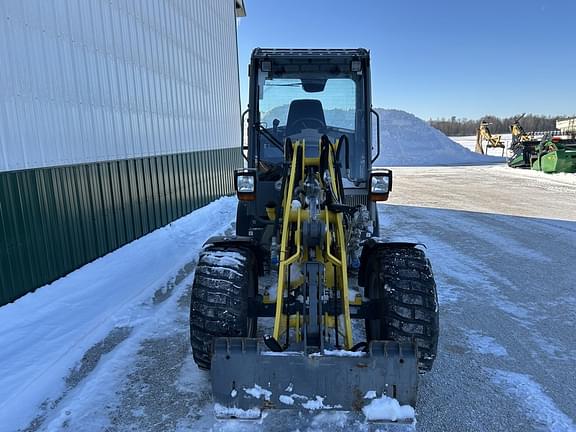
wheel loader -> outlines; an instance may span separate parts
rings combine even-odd
[[[200,254],[192,290],[190,317],[191,344],[194,360],[201,369],[209,370],[217,417],[251,417],[266,409],[325,409],[361,411],[376,398],[395,398],[402,405],[416,405],[419,375],[431,369],[436,356],[439,324],[437,292],[430,263],[419,243],[386,241],[395,233],[380,232],[377,203],[387,199],[392,189],[392,171],[373,167],[380,152],[380,129],[378,113],[371,108],[370,57],[366,49],[257,49],[253,51],[249,68],[249,107],[242,117],[242,124],[248,124],[242,149],[246,164],[233,173],[238,202],[235,235],[209,238]]]

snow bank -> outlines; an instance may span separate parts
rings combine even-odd
[[[206,239],[211,236],[222,233],[236,216],[236,198],[223,198],[186,216],[87,265],[53,283],[0,308],[0,408],[1,430],[15,430],[25,427],[39,412],[41,403],[58,400],[72,385],[83,379],[81,361],[89,349],[112,338],[110,349],[118,350],[136,336],[131,334],[147,322],[157,326],[153,312],[155,295],[159,290],[166,294],[162,289],[184,267],[190,267]]]
[[[432,127],[424,121],[409,113],[400,110],[386,109],[377,109],[380,116],[381,146],[381,154],[374,166],[423,166],[480,164],[503,162],[502,158],[481,155],[473,152],[452,140],[438,130]]]

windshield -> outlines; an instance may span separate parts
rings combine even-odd
[[[322,135],[327,135],[331,142],[335,142],[345,133],[348,137],[351,148],[351,171],[355,179],[364,179],[366,170],[366,158],[364,154],[365,142],[362,127],[356,126],[362,124],[364,112],[357,107],[357,100],[362,101],[361,85],[350,78],[290,78],[286,77],[276,78],[266,78],[261,81],[259,107],[261,130],[259,141],[261,159],[274,162],[283,160],[283,144],[288,137],[292,140],[304,140],[306,144],[306,153],[308,157],[318,156],[318,144]]]
[[[320,120],[323,127],[343,128],[354,131],[354,116],[356,104],[356,94],[355,83],[350,79],[327,79],[323,91],[309,93],[304,90],[300,79],[280,79],[266,80],[263,89],[263,96],[260,102],[260,109],[261,121],[266,128],[271,127],[274,119],[279,120],[279,126],[286,126],[291,103],[295,101],[305,101],[309,100],[318,101],[323,113],[324,119],[318,110],[312,113],[313,107],[299,116],[294,112],[291,121],[304,122],[304,126],[314,127],[319,125]],[[306,113],[312,116],[307,120],[303,117]],[[302,102],[301,107],[306,104]],[[316,103],[308,103],[311,105]]]

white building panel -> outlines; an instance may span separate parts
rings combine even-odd
[[[236,43],[235,0],[0,0],[0,171],[4,171],[233,147],[240,146],[240,109]]]

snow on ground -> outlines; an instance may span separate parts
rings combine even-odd
[[[530,169],[511,168],[507,166],[493,166],[489,168],[498,171],[506,170],[508,176],[513,176],[517,178],[522,178],[536,185],[542,184],[549,185],[563,185],[576,186],[576,173],[546,173]],[[566,190],[573,190],[572,187]]]
[[[236,212],[236,199],[223,198],[187,216],[89,264],[61,279],[0,308],[0,345],[3,351],[0,360],[0,431],[11,431],[24,427],[35,419],[37,423],[89,374],[96,369],[98,364],[112,351],[131,346],[127,354],[134,353],[147,333],[153,333],[162,326],[164,317],[156,314],[159,305],[164,302],[191,272],[199,249],[209,236],[223,232],[230,224]],[[70,407],[51,421],[49,429],[58,429],[74,409]],[[102,388],[95,388],[93,395],[81,403],[92,404]],[[111,395],[119,382],[106,382]],[[109,373],[107,379],[115,378]]]
[[[502,158],[477,154],[454,141],[424,121],[409,113],[403,111],[390,109],[377,109],[380,115],[381,131],[381,153],[374,165],[383,166],[421,166],[486,164],[503,162]]]
[[[380,220],[384,221],[381,236],[422,242],[431,261],[439,291],[441,328],[438,356],[433,371],[422,378],[416,410],[417,430],[430,431],[458,430],[475,431],[576,431],[576,379],[573,366],[576,350],[573,341],[576,319],[576,296],[574,292],[573,246],[576,240],[576,187],[526,178],[514,170],[489,167],[454,167],[450,168],[406,168],[395,170],[395,188],[388,203],[380,207]]]
[[[576,431],[576,423],[564,413],[560,411],[548,395],[543,391],[542,387],[529,376],[522,374],[503,370],[493,369],[487,369],[487,373],[491,376],[492,381],[496,384],[502,387],[504,391],[512,396],[526,413],[544,430],[552,432],[557,432]]]
[[[576,185],[576,173],[557,173],[551,174],[529,169],[513,169],[505,165],[496,165],[489,168],[491,169],[500,171],[503,170],[508,171],[508,176],[521,177],[526,179],[527,181],[534,180],[536,184],[543,183],[563,185]],[[463,137],[450,137],[450,139],[458,143],[469,150],[474,151],[476,139],[476,136],[467,136]],[[502,139],[507,149],[504,154],[506,158],[510,156],[509,148],[511,141],[511,134],[502,134]],[[501,149],[493,148],[488,148],[488,155],[500,156],[502,153]],[[511,171],[515,171],[512,175]]]
[[[421,241],[432,263],[439,292],[441,319],[440,347],[434,370],[422,377],[416,409],[417,429],[423,431],[465,430],[470,431],[575,431],[576,383],[573,371],[576,298],[574,293],[573,246],[576,241],[576,187],[561,177],[531,177],[518,170],[484,167],[401,168],[395,171],[395,189],[388,204],[378,207],[383,236]],[[360,431],[389,430],[385,426],[368,424],[362,414],[312,411],[308,413],[264,412],[259,421],[215,420],[208,373],[199,371],[192,360],[188,338],[189,293],[197,253],[208,236],[227,230],[234,219],[236,200],[226,197],[103,258],[52,284],[0,309],[0,431],[165,431]],[[362,323],[355,323],[354,334],[362,336]],[[379,395],[366,394],[373,401]]]
[[[373,421],[378,421],[389,420],[393,421],[406,420],[413,420],[415,417],[415,413],[414,408],[409,405],[400,405],[398,401],[385,395],[380,396],[382,397],[376,398],[367,397],[372,400],[368,405],[364,406],[362,410],[367,419]]]
[[[481,332],[471,330],[468,331],[466,336],[469,344],[475,351],[481,354],[487,354],[502,357],[507,356],[508,354],[505,348],[496,342],[495,338],[488,336],[482,334]]]
[[[494,166],[426,167],[417,168],[399,167],[394,169],[394,188],[389,198],[390,203],[400,203],[420,207],[431,207],[518,216],[551,219],[574,220],[576,216],[576,189],[574,181],[576,174],[547,174],[525,170],[493,165]]]

